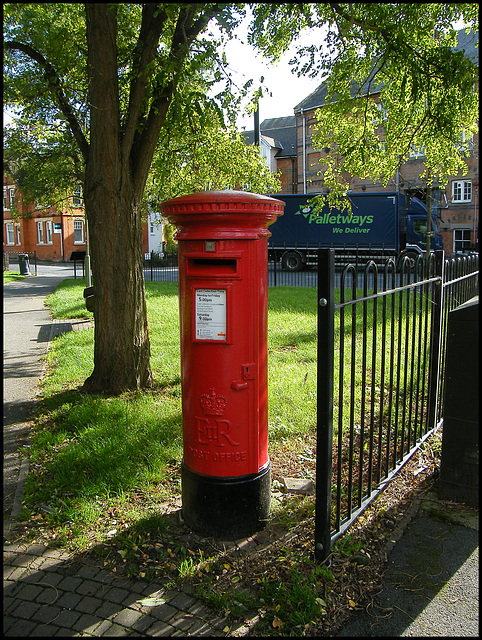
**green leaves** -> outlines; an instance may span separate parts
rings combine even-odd
[[[449,176],[467,171],[460,148],[461,131],[470,138],[478,129],[478,67],[460,51],[454,51],[457,33],[452,25],[461,20],[478,30],[478,7],[474,4],[397,4],[351,3],[337,4],[313,3],[298,5],[275,5],[257,4],[253,10],[255,16],[249,41],[275,60],[303,27],[313,27],[313,43],[323,41],[323,48],[314,46],[301,48],[293,61],[298,73],[325,73],[326,91],[323,108],[317,112],[317,122],[312,140],[313,149],[321,151],[320,172],[332,198],[349,188],[350,175],[387,184],[393,178],[397,167],[408,158],[414,148],[425,148],[424,180],[437,178],[444,185]]]
[[[147,187],[147,198],[157,202],[189,193],[205,190],[216,190],[230,188],[244,189],[257,193],[275,192],[280,188],[277,176],[273,175],[259,153],[259,149],[253,145],[247,145],[244,137],[233,129],[224,129],[219,111],[216,105],[194,97],[182,129],[170,129],[159,141]]]

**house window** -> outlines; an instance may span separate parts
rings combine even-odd
[[[84,242],[83,221],[84,220],[74,220],[74,244],[83,244]]]
[[[409,153],[409,158],[414,158],[425,157],[425,146],[421,145],[423,146],[416,147],[418,146],[413,146]]]
[[[52,238],[52,223],[51,221],[47,221],[45,222],[46,232],[46,242],[47,244],[51,244],[53,243]]]
[[[74,189],[73,196],[73,205],[76,206],[82,206],[82,192],[81,187],[77,187]]]
[[[454,229],[454,253],[460,253],[466,251],[468,251],[470,247],[471,231],[470,229]]]
[[[14,204],[15,198],[15,190],[14,188],[10,188],[9,190],[10,200],[10,207],[11,209]]]
[[[43,227],[43,223],[42,221],[38,221],[37,224],[37,244],[43,244],[44,242]]]
[[[21,243],[20,230],[20,225],[18,224],[14,225],[16,226],[17,244],[18,245],[22,244]]]
[[[3,191],[3,209],[7,209],[7,192],[5,188]]]
[[[452,184],[452,202],[471,202],[472,198],[472,181],[454,181]]]
[[[467,153],[467,154],[472,152],[473,150],[473,136],[467,135],[465,131],[461,131],[460,142],[460,146],[459,148],[461,152]]]
[[[13,223],[9,222],[7,222],[5,226],[6,226],[6,242],[7,246],[15,245],[14,244],[14,234]]]

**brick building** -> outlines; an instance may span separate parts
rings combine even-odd
[[[14,178],[4,174],[3,181],[3,244],[4,252],[14,255],[22,253],[36,254],[37,259],[60,262],[69,261],[73,251],[86,251],[86,236],[87,232],[81,190],[74,190],[70,202],[70,207],[61,207],[57,205],[37,210],[33,205],[27,205],[23,202],[21,189]],[[143,224],[143,253],[150,251],[149,244],[149,234],[154,235],[156,230],[151,229],[151,225]]]
[[[27,205],[23,202],[21,190],[15,180],[10,176],[4,174],[3,183],[3,241],[4,251],[12,254],[36,252],[37,258],[43,260],[64,261],[70,259],[72,251],[85,250],[86,231],[83,206],[80,192],[74,192],[71,201],[72,210],[63,209],[58,206],[37,209],[32,205]]]

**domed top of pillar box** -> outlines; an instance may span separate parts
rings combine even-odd
[[[160,206],[161,214],[178,228],[176,240],[193,239],[242,238],[250,239],[269,236],[268,226],[283,214],[284,202],[267,196],[247,192],[231,190],[222,191],[207,191],[186,195],[163,202]]]

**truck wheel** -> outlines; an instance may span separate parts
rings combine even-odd
[[[288,271],[294,272],[301,271],[303,267],[303,260],[302,256],[299,252],[295,251],[289,251],[284,254],[282,258],[282,268]]]

